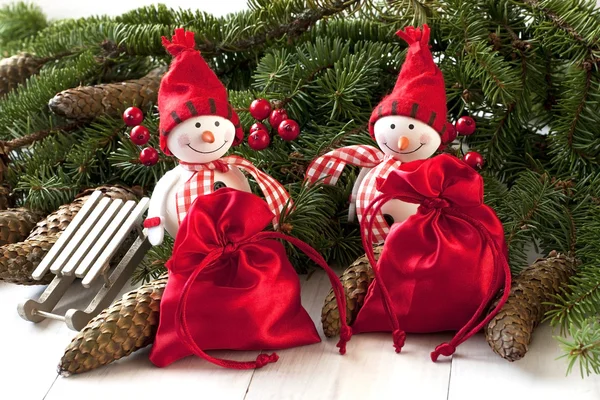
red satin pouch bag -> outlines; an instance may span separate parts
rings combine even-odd
[[[302,241],[277,232],[262,232],[273,221],[273,215],[264,200],[252,194],[231,189],[221,189],[209,195],[198,196],[181,224],[175,242],[171,259],[167,263],[169,278],[161,302],[159,327],[149,359],[157,366],[163,367],[189,355],[194,354],[220,366],[238,369],[260,368],[268,363],[277,361],[277,354],[260,354],[255,361],[242,362],[213,358],[203,351],[212,349],[251,350],[281,349],[317,343],[320,339],[313,322],[301,304],[299,279],[286,254],[285,248],[278,239],[287,240],[304,252],[327,272],[335,291],[340,310],[345,310],[345,300],[339,279],[317,252]],[[343,326],[343,335],[338,346],[343,355],[351,333],[349,327]]]
[[[382,193],[368,207],[362,222],[363,242],[376,277],[370,286],[363,305],[352,327],[354,332],[392,331],[396,351],[400,352],[405,340],[405,332],[421,333],[447,331],[459,331],[450,342],[439,345],[431,355],[433,362],[441,355],[448,356],[454,353],[456,347],[482,328],[497,312],[506,300],[510,286],[510,272],[507,262],[507,253],[502,225],[493,210],[483,203],[483,180],[475,170],[457,158],[449,155],[440,155],[433,158],[403,164],[385,179],[377,181],[377,190]],[[417,213],[402,223],[393,225],[386,239],[379,260],[375,261],[372,248],[372,222],[383,204],[391,199],[420,204]],[[483,317],[490,302],[501,289],[505,291],[497,307],[487,317]]]

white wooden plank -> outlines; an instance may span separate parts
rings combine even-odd
[[[571,399],[584,400],[600,400],[600,376],[593,376],[582,379],[576,369],[570,376],[565,376],[567,366],[565,360],[556,360],[562,353],[556,340],[552,338],[552,328],[548,325],[542,325],[536,332],[528,353],[523,359],[510,363],[496,355],[489,347],[482,334],[478,334],[460,346],[453,357],[452,368],[452,375],[449,392],[449,400],[503,400],[507,398],[557,400]]]
[[[92,400],[149,398],[154,399],[194,399],[243,400],[252,376],[253,370],[237,371],[222,368],[195,357],[189,357],[164,368],[156,368],[148,359],[149,347],[113,364],[92,372],[67,378],[59,377],[44,400]],[[212,355],[243,361],[256,358],[259,352],[235,352],[213,351]]]
[[[75,273],[78,278],[83,278],[87,272],[91,267],[100,253],[106,246],[120,227],[137,203],[131,199],[123,205],[108,227],[106,229],[102,235],[96,242],[85,258],[76,270]]]
[[[99,255],[94,264],[82,281],[83,287],[88,287],[97,277],[121,245],[124,239],[135,226],[135,225],[139,223],[142,216],[148,208],[150,199],[146,197],[140,200],[137,205],[100,255]]]
[[[353,336],[347,347],[347,354],[343,356],[338,353],[336,348],[337,338],[324,339],[322,343],[298,348],[278,351],[280,358],[278,362],[256,371],[245,400],[287,399],[306,400],[327,399],[428,399],[439,400],[446,399],[450,370],[450,361],[433,364],[429,357],[430,351],[438,344],[451,336],[443,334],[421,335],[408,335],[406,344],[401,354],[396,354],[393,349],[391,334],[362,334]],[[321,337],[323,337],[320,319],[323,302],[330,288],[330,284],[325,274],[319,270],[303,286],[303,304],[317,325]]]
[[[62,268],[61,273],[65,275],[71,275],[78,267],[82,259],[86,256],[88,252],[101,236],[108,225],[114,216],[120,209],[124,202],[120,199],[110,199],[110,204],[106,210],[101,214],[99,219],[92,227],[84,241],[79,246],[75,252],[70,258],[66,265]],[[85,268],[85,264],[80,265]]]
[[[252,376],[253,370],[235,370],[225,369],[193,356],[180,360],[165,368],[157,368],[147,359],[151,348],[146,348],[101,369],[84,374],[72,376],[68,378],[59,377],[44,400],[81,400],[83,392],[85,400],[104,400],[108,398],[138,398],[177,399],[181,398],[235,400],[243,400]],[[255,359],[259,352],[210,351],[211,355],[224,358],[243,361]]]
[[[41,279],[46,273],[54,261],[77,230],[79,226],[83,221],[91,212],[102,196],[102,192],[98,191],[94,191],[56,242],[32,274],[32,277],[37,280]]]
[[[110,203],[111,199],[107,197],[103,197],[98,203],[90,214],[77,230],[52,265],[50,271],[56,274],[61,273],[63,267],[91,230],[104,212]]]

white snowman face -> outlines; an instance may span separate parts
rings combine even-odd
[[[408,162],[422,159],[426,159],[432,156],[439,147],[441,143],[440,135],[430,126],[414,118],[403,116],[386,116],[377,120],[374,126],[374,130],[375,138],[380,148],[385,154],[389,155],[402,162]]]
[[[172,154],[181,161],[192,163],[205,163],[217,160],[223,156],[229,149],[233,142],[235,134],[235,128],[232,122],[225,118],[219,116],[206,115],[190,118],[179,124],[168,134],[167,141],[167,145]]]

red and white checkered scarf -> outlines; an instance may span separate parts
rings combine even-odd
[[[180,162],[181,167],[187,170],[197,172],[181,187],[176,196],[176,200],[179,223],[183,220],[191,205],[198,195],[206,195],[213,192],[214,180],[214,171],[217,170],[224,173],[229,171],[231,166],[235,166],[245,171],[254,177],[265,197],[267,203],[272,212],[275,214],[274,225],[276,227],[283,209],[290,199],[289,195],[285,188],[275,179],[257,168],[250,161],[238,156],[227,156],[215,161],[203,164],[199,164]]]
[[[313,183],[322,178],[324,184],[335,185],[341,174],[346,164],[372,169],[365,177],[356,198],[350,198],[351,203],[356,201],[356,210],[358,219],[362,227],[362,216],[369,203],[378,195],[375,186],[377,177],[386,178],[391,171],[399,167],[401,162],[387,155],[377,148],[365,145],[354,145],[333,150],[318,158],[311,163],[306,172],[306,179]],[[375,217],[373,232],[375,243],[383,242],[389,231],[388,226],[381,212]]]

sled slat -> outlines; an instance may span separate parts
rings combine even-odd
[[[80,265],[86,267],[81,262],[95,243],[104,232],[106,227],[108,226],[111,220],[124,203],[122,199],[112,199],[109,206],[96,223],[92,227],[89,233],[85,239],[80,245],[61,271],[63,275],[71,275]]]
[[[83,222],[92,211],[102,196],[102,192],[98,191],[94,191],[76,215],[44,258],[32,274],[33,279],[40,280],[47,272],[50,269],[51,265],[61,252],[73,236]]]
[[[105,197],[101,199],[90,215],[72,237],[66,247],[62,251],[51,267],[51,272],[58,274],[62,274],[62,269],[71,256],[79,246],[81,242],[85,239],[91,230],[108,206],[110,202],[110,198]]]
[[[136,205],[135,201],[132,200],[125,203],[121,208],[116,216],[112,220],[100,238],[96,242],[93,247],[88,253],[85,258],[77,268],[74,274],[79,278],[83,278],[95,261],[98,256],[106,247],[109,242],[114,236]]]
[[[125,238],[140,220],[147,209],[149,205],[149,198],[143,198],[138,204],[100,255],[82,281],[82,285],[85,287],[89,287],[96,278],[102,273],[104,268],[119,248]]]

